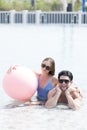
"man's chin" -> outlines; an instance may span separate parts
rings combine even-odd
[[[66,87],[62,87],[61,90],[64,91],[66,90]]]

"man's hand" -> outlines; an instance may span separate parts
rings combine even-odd
[[[66,92],[72,93],[70,92],[76,92],[76,88],[72,87],[70,87],[66,89]]]
[[[55,88],[55,90],[56,92],[61,94],[62,92],[62,91],[59,86],[58,84]]]

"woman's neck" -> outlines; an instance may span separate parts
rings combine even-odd
[[[52,77],[51,75],[45,74],[41,74],[40,77],[46,79]]]

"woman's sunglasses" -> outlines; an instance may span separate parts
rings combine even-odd
[[[51,69],[50,66],[46,66],[45,64],[41,64],[41,67],[44,68],[49,71]]]
[[[65,82],[67,84],[71,81],[64,79],[59,79],[59,83],[61,83]]]

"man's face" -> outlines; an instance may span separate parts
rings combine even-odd
[[[60,76],[59,82],[59,86],[62,91],[65,91],[69,86],[70,88],[70,86],[72,82],[72,80],[71,82],[68,76]]]

